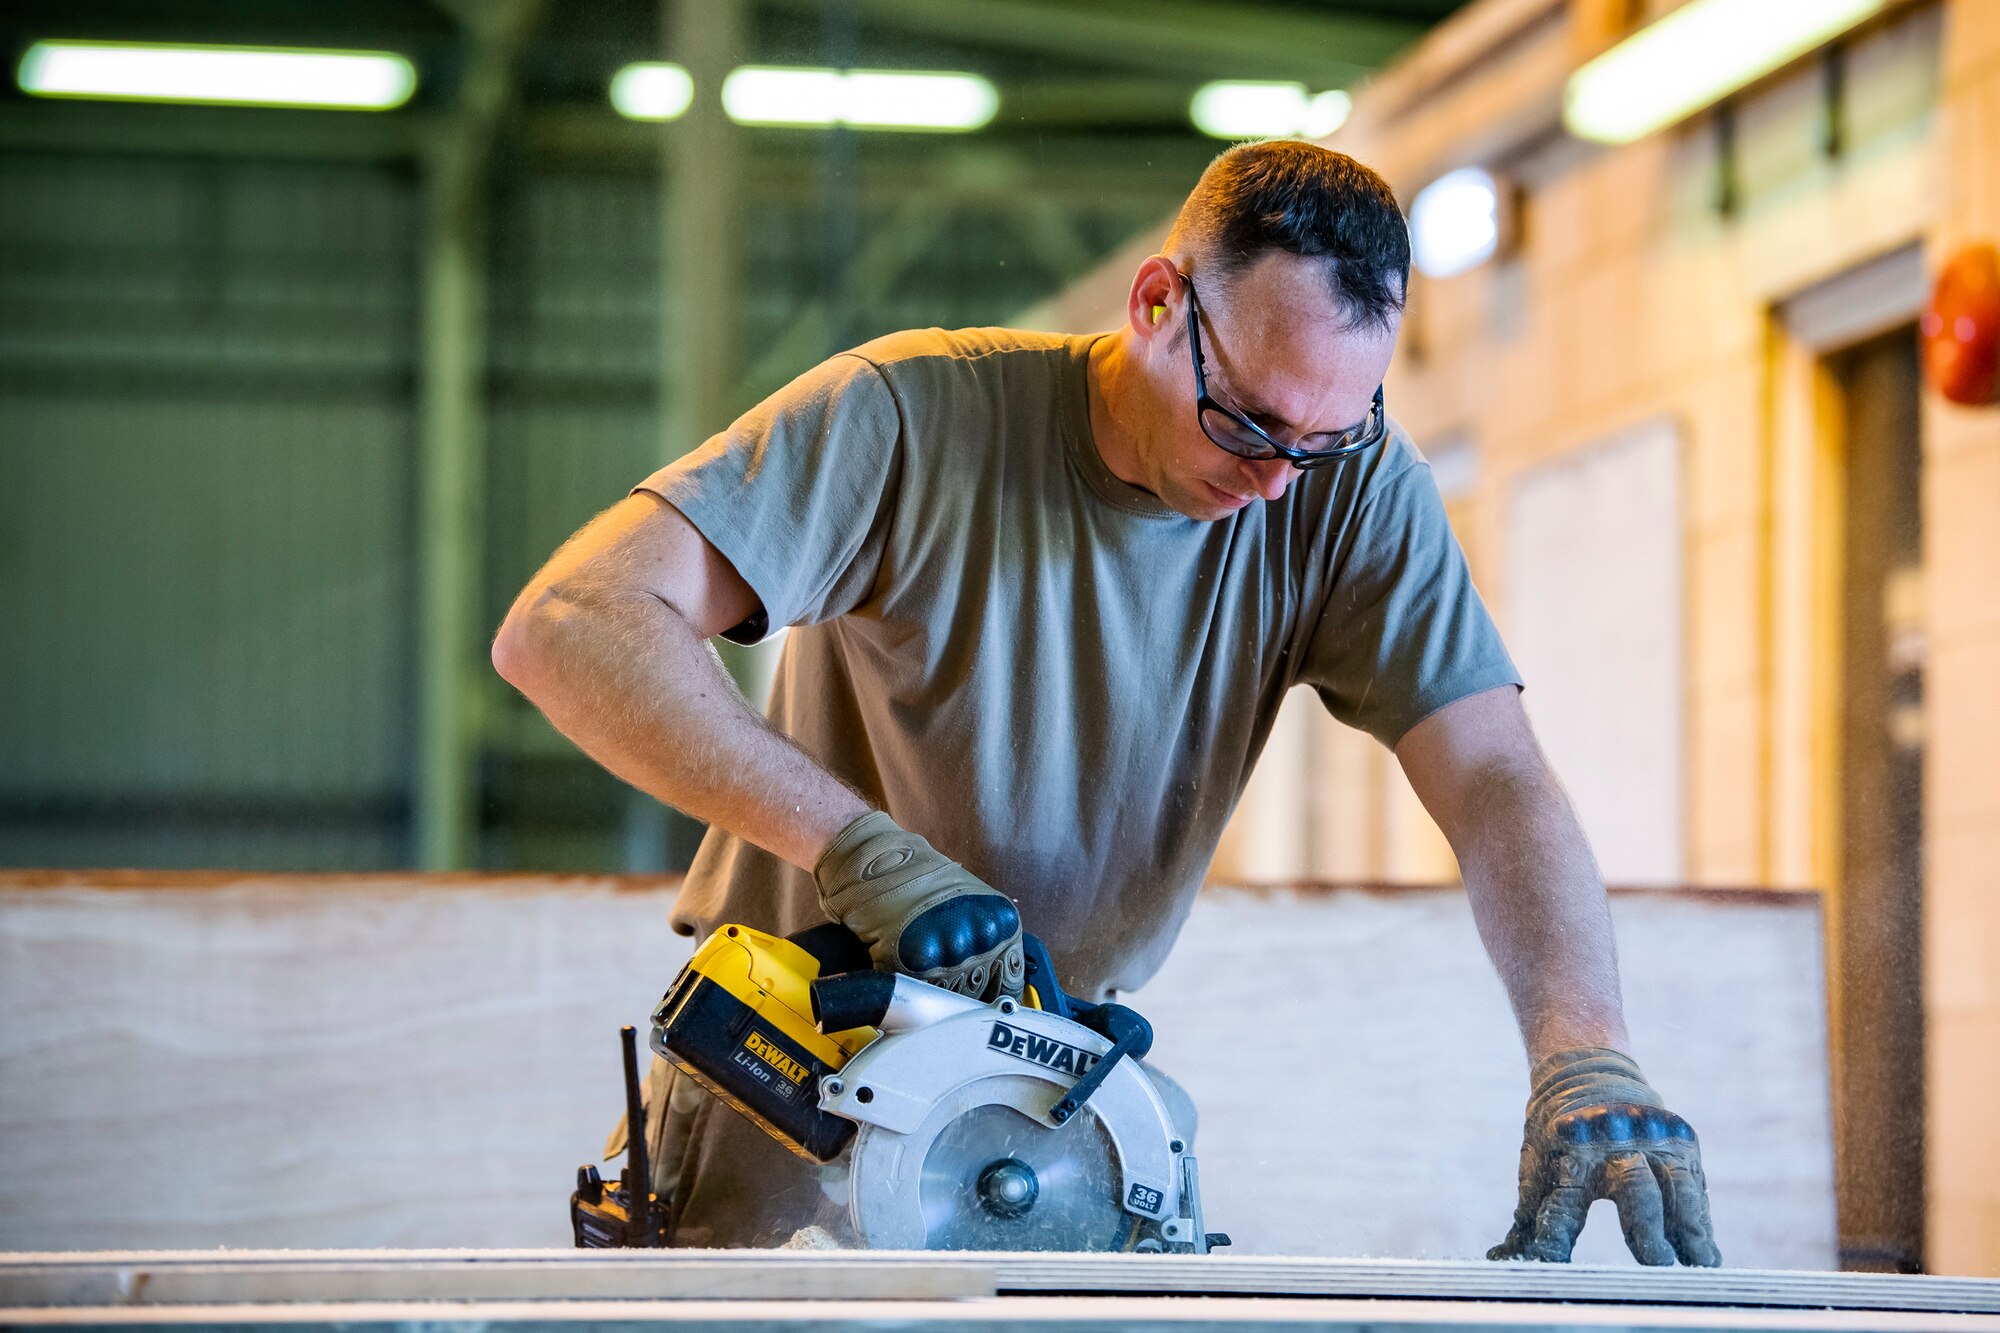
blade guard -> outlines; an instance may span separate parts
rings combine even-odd
[[[1075,1021],[1006,1000],[987,1005],[899,976],[896,990],[910,992],[905,1011],[923,1018],[899,1029],[885,1016],[884,1038],[861,1050],[836,1074],[820,1080],[820,1109],[863,1126],[851,1149],[850,1206],[857,1231],[869,1247],[922,1249],[928,1236],[919,1198],[921,1167],[931,1143],[950,1121],[976,1105],[1005,1104],[1054,1130],[1053,1108],[1109,1053],[1113,1042]],[[1124,1210],[1170,1231],[1182,1217],[1183,1143],[1176,1137],[1170,1113],[1143,1069],[1133,1060],[1123,1060],[1110,1069],[1086,1105],[1111,1141],[1117,1167],[1116,1200]]]

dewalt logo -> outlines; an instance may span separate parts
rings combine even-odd
[[[1080,1076],[1088,1072],[1099,1060],[1099,1056],[1063,1042],[1009,1026],[995,1021],[989,1036],[989,1048],[1037,1063],[1056,1071]]]
[[[743,1043],[743,1048],[793,1085],[801,1084],[808,1074],[806,1067],[788,1055],[760,1033],[753,1029],[747,1034]]]

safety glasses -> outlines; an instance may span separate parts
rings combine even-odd
[[[1199,301],[1191,278],[1181,273],[1188,290],[1187,323],[1194,368],[1199,423],[1204,433],[1214,444],[1235,456],[1258,461],[1281,458],[1303,471],[1347,458],[1380,443],[1387,433],[1382,390],[1379,384],[1365,420],[1347,430],[1308,437],[1317,442],[1311,449],[1281,444],[1258,425],[1208,393],[1201,342]]]

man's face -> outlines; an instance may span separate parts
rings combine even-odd
[[[1286,444],[1354,427],[1366,417],[1393,354],[1397,327],[1345,327],[1333,305],[1320,262],[1284,253],[1271,253],[1240,273],[1226,286],[1195,273],[1209,393]],[[1187,282],[1175,277],[1166,311],[1152,331],[1147,359],[1155,402],[1136,445],[1146,487],[1178,512],[1205,522],[1223,518],[1258,500],[1277,500],[1300,473],[1286,460],[1245,460],[1227,452],[1208,439],[1197,420],[1193,361],[1186,334]]]

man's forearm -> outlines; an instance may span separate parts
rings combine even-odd
[[[844,827],[870,809],[869,803],[766,722],[743,697],[711,648],[672,607],[648,593],[625,590],[601,593],[549,589],[530,607],[517,607],[495,652],[496,664],[563,734],[618,777],[679,810],[720,826],[807,870]]]
[[[1545,767],[1520,766],[1481,782],[1461,866],[1478,930],[1507,991],[1532,1064],[1556,1050],[1598,1045],[1630,1053],[1622,1012],[1615,945],[1602,878],[1566,795]]]

